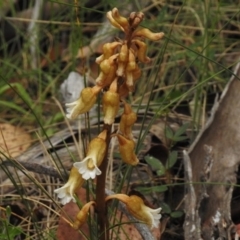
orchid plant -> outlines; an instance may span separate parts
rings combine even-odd
[[[102,102],[104,119],[104,124],[102,132],[96,137],[91,140],[88,146],[86,156],[82,161],[74,163],[67,183],[62,187],[55,190],[63,205],[72,200],[75,201],[75,192],[83,185],[84,181],[97,178],[96,195],[96,199],[85,204],[77,215],[75,220],[72,226],[76,229],[81,228],[82,224],[86,222],[88,213],[91,206],[94,206],[98,215],[98,223],[101,233],[106,232],[107,227],[106,206],[106,202],[114,198],[119,200],[126,204],[126,208],[135,218],[151,227],[158,227],[161,216],[160,212],[162,208],[152,209],[146,206],[141,198],[137,196],[128,196],[124,194],[117,194],[109,196],[105,198],[105,189],[106,171],[108,159],[108,149],[110,141],[113,136],[117,137],[119,145],[119,152],[124,163],[134,166],[138,164],[139,161],[135,153],[135,143],[132,133],[132,128],[138,117],[129,104],[125,100],[129,93],[133,92],[138,80],[141,75],[141,70],[138,63],[146,63],[150,62],[150,58],[146,56],[147,46],[143,39],[156,41],[162,39],[164,35],[162,32],[158,33],[154,33],[147,29],[139,26],[145,15],[140,12],[132,12],[128,18],[121,16],[117,8],[115,8],[107,13],[107,18],[113,26],[124,32],[125,38],[109,43],[103,44],[103,54],[96,59],[96,63],[99,64],[100,72],[94,87],[87,87],[83,89],[78,100],[72,103],[66,104],[67,108],[67,118],[74,119],[79,115],[88,112],[96,102],[98,93],[103,92]],[[116,134],[112,134],[112,126],[119,111],[120,106],[124,106],[118,130]],[[101,234],[100,239],[107,239],[106,234]]]

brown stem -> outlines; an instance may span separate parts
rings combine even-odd
[[[104,124],[103,130],[107,130],[107,139],[106,137],[107,148],[104,159],[101,165],[100,164],[101,175],[97,176],[96,195],[96,206],[97,218],[99,230],[100,235],[99,240],[109,240],[108,224],[109,226],[107,215],[107,209],[105,203],[105,191],[106,175],[108,163],[108,150],[110,142],[111,131],[112,125],[110,125]]]

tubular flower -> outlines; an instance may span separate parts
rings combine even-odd
[[[132,139],[130,140],[126,138],[121,135],[118,134],[117,136],[119,143],[119,150],[121,157],[124,162],[133,166],[137,165],[139,162],[139,161],[135,153],[134,152],[135,144],[133,140]]]
[[[109,91],[106,92],[103,96],[103,104],[104,122],[106,124],[110,124],[114,123],[114,121],[119,109],[120,100],[120,96],[119,95],[116,91],[117,91],[117,80],[116,78],[110,86]]]
[[[75,167],[72,167],[68,181],[64,186],[53,191],[58,194],[58,199],[59,197],[61,199],[61,203],[64,205],[72,200],[75,202],[75,200],[74,195],[79,188],[83,185],[84,181],[84,180]]]
[[[118,54],[116,54],[114,55],[108,59],[103,60],[100,64],[100,67],[101,71],[99,75],[96,80],[97,85],[104,87],[110,85],[114,79],[116,75],[117,66],[115,60],[117,58]]]
[[[114,27],[118,28],[127,33],[129,30],[129,23],[127,19],[127,18],[120,16],[120,15],[117,8],[113,8],[113,10],[108,12],[107,13],[107,17],[110,22]]]
[[[133,34],[133,38],[136,37],[143,37],[153,41],[156,41],[162,39],[164,37],[164,33],[162,32],[157,33],[153,33],[153,32],[146,28],[142,28],[135,30]]]
[[[75,101],[71,103],[67,103],[66,105],[67,109],[67,113],[66,117],[73,120],[74,119],[78,117],[78,115],[85,113],[91,109],[95,103],[97,98],[97,94],[99,93],[102,88],[103,87],[98,86],[94,86],[93,88],[88,87],[83,89],[81,93],[79,98]]]
[[[107,43],[103,45],[103,54],[97,58],[96,59],[96,63],[99,64],[104,60],[109,58],[113,55],[116,48],[122,44],[119,42],[113,42],[111,43]]]
[[[134,112],[132,110],[129,104],[125,103],[124,106],[124,112],[121,117],[120,123],[120,127],[119,128],[122,134],[127,137],[127,138],[132,139],[132,127],[135,122],[136,122],[137,118],[137,114]]]
[[[123,28],[125,32],[128,32],[130,26],[127,18],[124,17],[120,15],[117,8],[113,8],[111,12],[112,14],[113,19]]]
[[[118,23],[116,21],[113,17],[112,15],[112,11],[109,11],[109,13],[108,11],[106,15],[112,26],[116,27],[117,28],[122,30],[123,31],[124,31],[123,27]]]
[[[123,76],[124,74],[124,72],[128,59],[129,50],[128,49],[127,44],[123,44],[120,51],[118,58],[118,65],[117,72],[117,76]]]
[[[128,87],[130,92],[132,92],[134,87],[134,83],[133,72],[136,68],[137,66],[136,59],[133,51],[129,51],[129,58],[128,63],[126,67],[126,73],[125,75],[126,79],[126,83]]]
[[[88,213],[90,209],[91,206],[97,204],[93,201],[89,201],[91,202],[86,203],[82,208],[77,215],[75,220],[72,226],[73,228],[77,230],[78,229],[87,221]]]
[[[153,228],[153,227],[158,228],[160,217],[161,219],[161,213],[160,215],[161,208],[155,209],[150,208],[146,206],[141,198],[135,195],[128,196],[124,194],[115,194],[110,196],[109,195],[106,199],[106,201],[107,201],[111,199],[117,199],[125,203],[128,210],[135,218],[145,223],[150,227]]]
[[[87,152],[87,156],[80,162],[76,162],[73,164],[75,168],[77,168],[79,172],[85,180],[87,180],[91,178],[93,179],[97,176],[95,175],[100,175],[101,173],[100,169],[98,168],[102,162],[103,161],[107,146],[106,141],[106,130],[105,130],[99,134],[98,137],[94,138],[89,144]]]

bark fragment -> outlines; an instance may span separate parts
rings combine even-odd
[[[191,171],[186,168],[186,180],[193,181],[194,193],[188,189],[188,193],[185,197],[186,201],[189,205],[185,207],[186,217],[184,226],[185,234],[185,239],[231,239],[233,227],[230,213],[230,205],[232,196],[233,186],[236,182],[236,173],[240,160],[240,130],[239,126],[240,110],[239,91],[240,93],[240,62],[236,67],[233,75],[229,82],[225,88],[220,99],[213,108],[212,114],[205,127],[190,148],[188,154],[191,160],[192,169],[192,179],[188,179]],[[189,224],[197,226],[191,233],[194,238],[188,237],[189,229]],[[188,216],[190,211],[189,206],[196,216],[190,220]],[[196,199],[192,198],[195,194]],[[201,233],[199,237],[199,228]]]

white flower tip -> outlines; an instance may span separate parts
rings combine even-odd
[[[94,164],[94,168],[90,170],[89,168],[88,170],[87,164],[87,160],[91,157],[86,157],[83,161],[79,162],[75,162],[73,165],[74,167],[78,169],[79,173],[82,174],[82,178],[86,180],[91,179],[89,178],[93,179],[98,175],[102,174],[101,173],[100,169]]]
[[[61,199],[60,202],[64,205],[72,200],[76,200],[66,192],[66,187],[64,186],[62,187],[54,190],[54,192],[59,196],[57,197]]]
[[[151,209],[150,212],[152,216],[152,224],[151,228],[158,228],[159,226],[159,220],[160,220],[162,215],[160,213],[162,209],[160,208],[156,209]]]

